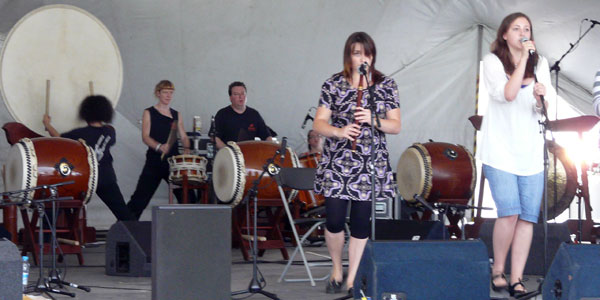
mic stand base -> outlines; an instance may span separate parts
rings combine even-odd
[[[257,216],[258,212],[257,203],[258,186],[262,178],[267,172],[268,166],[274,162],[274,158],[280,153],[275,153],[275,156],[267,161],[263,166],[263,170],[259,177],[253,181],[253,185],[247,193],[246,199],[243,201],[248,206],[252,198],[254,211],[252,222],[253,226],[252,256],[253,260],[253,274],[247,290],[237,291],[231,293],[232,296],[249,293],[250,294],[261,294],[270,299],[279,300],[276,294],[270,293],[263,290],[258,279],[257,252],[258,244],[257,246],[258,235],[257,231],[258,223]]]

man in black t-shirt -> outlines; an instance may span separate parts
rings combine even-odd
[[[215,141],[218,149],[224,147],[227,142],[232,141],[237,142],[247,140],[254,140],[255,136],[263,140],[271,141],[272,137],[263,119],[257,111],[250,107],[246,106],[246,86],[241,82],[237,81],[230,84],[228,89],[231,105],[219,110],[215,117],[215,124],[216,134]]]

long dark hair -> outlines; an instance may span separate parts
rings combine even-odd
[[[346,41],[344,48],[343,59],[344,70],[340,73],[347,79],[352,79],[352,61],[351,57],[352,47],[353,44],[358,43],[362,44],[366,56],[373,56],[372,62],[370,68],[372,75],[372,79],[374,83],[380,83],[383,79],[384,75],[375,68],[376,58],[376,48],[375,44],[373,40],[367,33],[363,32],[355,32],[350,35]]]
[[[517,12],[509,15],[504,18],[497,32],[497,36],[495,40],[491,45],[490,50],[499,58],[503,65],[506,74],[511,74],[514,72],[515,68],[511,60],[511,55],[506,40],[502,37],[508,30],[513,21],[521,17],[525,18],[529,22],[531,35],[530,40],[534,41],[533,29],[531,21],[529,17],[523,13]],[[530,78],[534,76],[534,66],[536,66],[539,58],[536,51],[531,59],[529,59],[527,63],[524,78]]]

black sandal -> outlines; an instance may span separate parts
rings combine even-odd
[[[342,282],[339,282],[335,280],[328,280],[328,282],[326,286],[326,293],[331,294],[341,293],[342,289]]]
[[[523,294],[527,293],[527,291],[521,279],[519,279],[518,282],[515,283],[509,286],[509,293],[511,297],[517,297]],[[515,290],[515,288],[519,285],[523,286],[523,290]]]
[[[491,286],[493,291],[499,292],[508,288],[508,282],[504,273],[500,273],[500,274],[493,275],[491,279]],[[503,278],[506,282],[507,284],[505,285],[499,286],[495,285],[494,280],[498,278]]]

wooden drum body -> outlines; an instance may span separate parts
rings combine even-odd
[[[273,158],[280,145],[271,142],[261,141],[244,141],[238,143],[232,142],[228,142],[226,147],[219,150],[213,163],[213,185],[215,193],[221,202],[231,204],[235,206],[241,201],[246,193],[252,186],[253,181],[259,177],[263,170],[263,166],[269,158]],[[262,178],[258,187],[257,199],[280,199],[276,182],[266,173]],[[288,147],[286,151],[285,159],[282,164],[278,155],[275,159],[275,163],[281,167],[289,168],[294,167],[298,167],[299,163],[298,159],[294,152]]]
[[[64,185],[57,188],[58,196],[62,197],[69,196],[87,203],[96,190],[98,177],[98,164],[94,150],[87,146],[83,140],[77,141],[64,138],[24,138],[11,147],[7,158],[6,171],[6,191],[14,191],[32,188],[36,186],[56,184],[74,180],[73,184]],[[40,199],[49,197],[48,191],[40,190],[28,195],[34,199]]]
[[[303,209],[309,209],[324,205],[325,201],[324,196],[320,194],[316,194],[312,191],[307,190],[305,191],[300,191],[298,195],[298,199],[303,203]],[[300,167],[307,168],[317,168],[321,157],[321,153],[305,154],[299,158],[300,163]]]
[[[403,198],[410,202],[415,202],[414,195],[418,195],[431,202],[448,202],[460,204],[467,204],[473,193],[477,176],[474,158],[466,148],[460,145],[436,142],[422,144],[416,143],[409,147],[401,156],[397,166],[397,179],[399,191]]]

